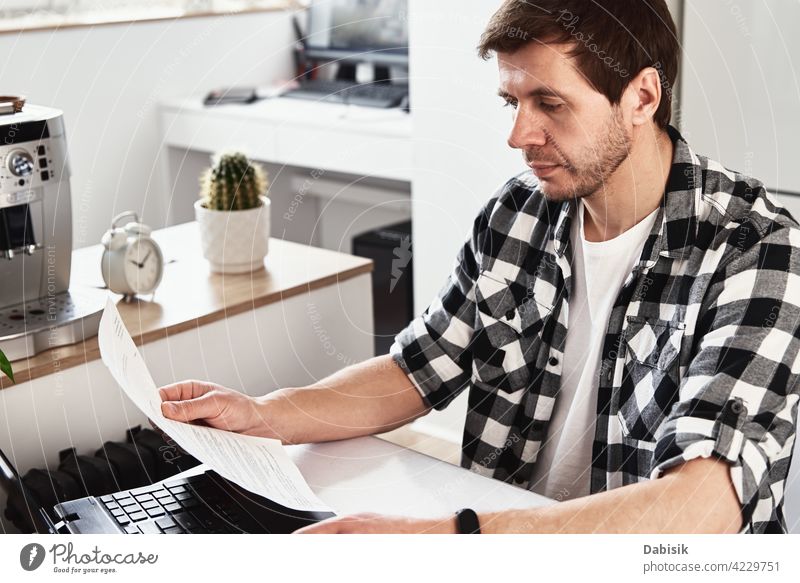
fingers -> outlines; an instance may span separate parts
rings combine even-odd
[[[293,534],[340,534],[340,518],[336,517],[334,518],[325,520],[296,530]]]
[[[184,422],[209,419],[220,416],[222,404],[215,398],[213,394],[206,394],[195,398],[191,398],[187,400],[171,401],[162,402],[161,407],[162,414],[169,419]]]
[[[198,398],[212,390],[212,387],[207,383],[195,380],[185,380],[179,382],[166,385],[159,389],[159,393],[162,401],[180,401]]]
[[[336,534],[359,533],[372,533],[381,531],[375,529],[375,525],[381,523],[384,518],[377,514],[369,513],[362,513],[352,515],[333,517],[294,531],[294,534]]]

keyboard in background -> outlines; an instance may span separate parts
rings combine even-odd
[[[402,105],[408,98],[408,86],[384,83],[356,84],[346,81],[324,80],[303,81],[299,87],[283,93],[282,97],[330,102],[380,108],[388,108]]]

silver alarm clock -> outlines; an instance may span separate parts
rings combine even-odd
[[[130,211],[126,211],[116,216],[112,222],[111,229],[104,234],[101,241],[104,247],[101,263],[102,276],[108,288],[115,293],[123,294],[125,300],[129,301],[134,295],[152,293],[157,287],[162,279],[164,263],[163,255],[159,246],[150,236],[151,228],[139,222],[137,213]],[[134,218],[122,227],[117,226],[124,217]]]

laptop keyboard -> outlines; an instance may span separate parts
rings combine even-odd
[[[408,96],[409,86],[384,83],[355,84],[354,82],[330,80],[311,80],[302,82],[298,88],[287,91],[281,96],[293,98],[310,99],[314,100],[384,108],[393,107],[401,103],[404,97]]]
[[[206,481],[198,480],[193,481],[190,477],[188,480],[145,487],[100,497],[100,501],[124,531],[130,534],[234,533],[243,531],[235,526],[240,520],[241,509],[227,497],[225,493],[215,488]]]

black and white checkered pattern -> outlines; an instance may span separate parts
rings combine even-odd
[[[676,130],[670,126],[675,155],[662,204],[639,261],[623,285],[612,309],[601,357],[590,491],[595,493],[661,476],[666,469],[695,458],[712,456],[730,462],[731,477],[742,506],[743,533],[785,532],[783,493],[795,437],[800,363],[800,226],[760,183],[694,153]],[[512,179],[492,197],[476,219],[471,235],[459,252],[455,268],[433,304],[397,336],[390,352],[432,408],[443,409],[463,390],[469,388],[469,409],[464,428],[462,465],[481,474],[527,487],[558,395],[568,319],[572,255],[569,233],[576,202],[550,202],[538,191],[535,177],[528,171]]]

